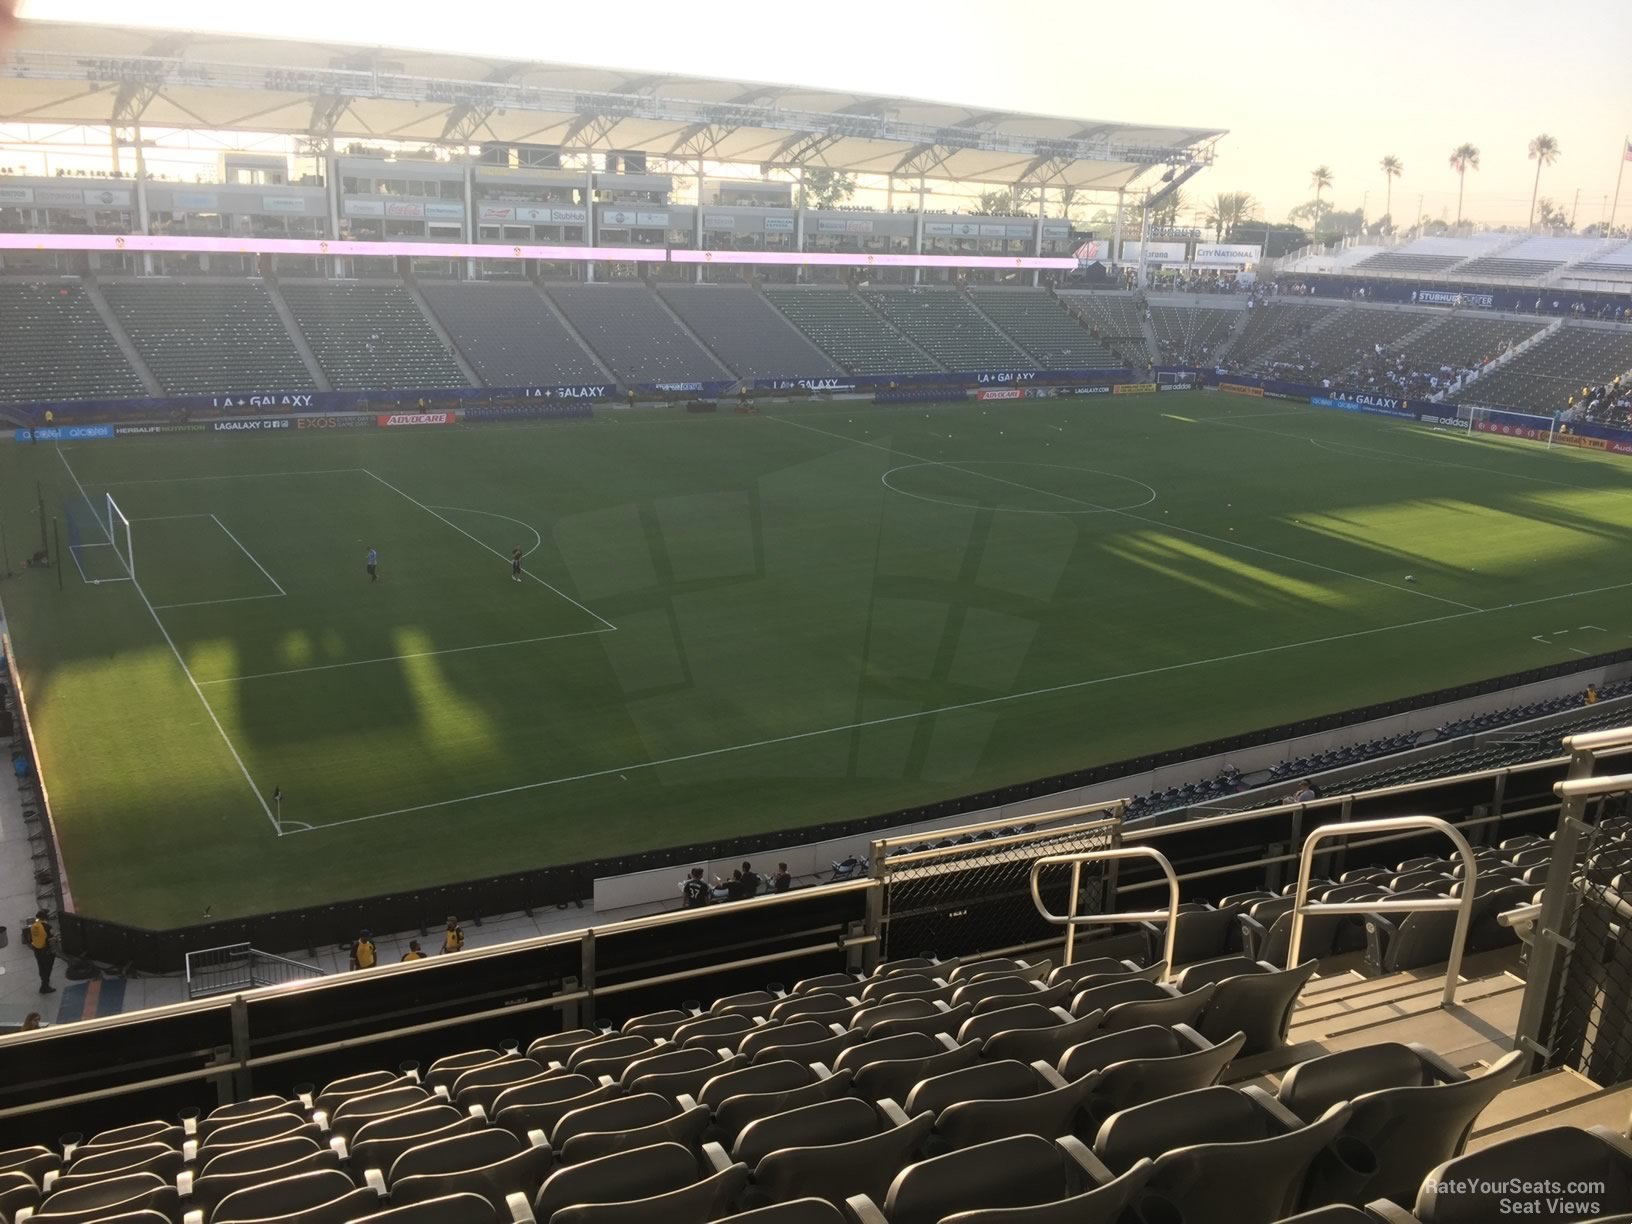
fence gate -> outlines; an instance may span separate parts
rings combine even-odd
[[[1118,844],[1124,802],[1119,800],[1006,821],[992,821],[963,827],[932,844],[911,836],[876,840],[872,846],[873,874],[882,882],[878,953],[886,960],[932,951],[944,959],[978,953],[1013,953],[1060,942],[1061,932],[1039,914],[1031,892],[1031,865],[1037,857],[1107,849]],[[1114,888],[1114,863],[1084,865],[1076,913],[1104,912]],[[1050,872],[1039,888],[1048,908],[1059,914],[1069,910],[1069,871]]]

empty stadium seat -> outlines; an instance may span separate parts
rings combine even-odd
[[[636,285],[587,284],[550,286],[547,291],[555,305],[619,380],[628,383],[733,381],[733,374],[695,340],[648,287]]]
[[[742,378],[818,378],[843,373],[841,367],[807,339],[760,294],[750,288],[718,285],[664,286],[658,291],[670,307],[733,373]]]
[[[169,393],[178,394],[303,391],[312,387],[312,378],[265,289],[259,283],[218,281],[183,283],[141,282],[107,282],[101,291],[149,369]]]
[[[1375,1046],[1336,1053],[1294,1067],[1283,1081],[1277,1099],[1307,1122],[1344,1100],[1351,1110],[1331,1154],[1315,1162],[1304,1190],[1304,1206],[1334,1203],[1360,1204],[1378,1197],[1408,1202],[1432,1167],[1461,1153],[1479,1113],[1518,1078],[1527,1056],[1519,1052],[1508,1053],[1480,1075],[1471,1078],[1421,1047]],[[1361,1145],[1357,1152],[1343,1144]]]
[[[607,372],[576,340],[533,285],[488,281],[463,284],[421,283],[424,299],[472,368],[489,387],[524,387],[537,385],[592,384],[606,382]]]
[[[470,385],[406,289],[396,284],[335,284],[284,281],[279,288],[308,345],[335,390],[452,388]]]
[[[1311,959],[1292,969],[1281,969],[1243,957],[1230,957],[1192,966],[1179,977],[1180,990],[1216,985],[1216,990],[1202,1010],[1196,1027],[1207,1040],[1220,1043],[1236,1033],[1245,1034],[1242,1056],[1260,1055],[1284,1047],[1298,996],[1313,976],[1319,963]]]
[[[1209,1087],[1132,1107],[1113,1114],[1100,1127],[1093,1150],[1114,1171],[1125,1171],[1142,1158],[1156,1159],[1147,1191],[1167,1199],[1188,1224],[1269,1224],[1294,1211],[1309,1166],[1340,1131],[1348,1115],[1345,1107],[1336,1106],[1315,1122],[1305,1125],[1260,1090]]]
[[[6,360],[0,364],[0,402],[16,403],[137,397],[146,395],[144,385],[86,295],[85,290],[73,282],[0,283],[0,335],[6,336]]]
[[[1075,1224],[1115,1224],[1154,1169],[1145,1161],[1118,1178],[1099,1183],[1105,1169],[1075,1140],[1063,1139],[1056,1143],[1036,1135],[1022,1133],[909,1165],[894,1179],[880,1209],[868,1199],[854,1198],[849,1204],[860,1224],[939,1224],[944,1221],[962,1224],[1007,1224],[1011,1221],[1071,1221]]]
[[[851,374],[936,372],[938,366],[864,305],[859,298],[845,290],[830,288],[766,288],[765,297],[814,343]]]

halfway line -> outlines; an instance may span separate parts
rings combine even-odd
[[[1401,593],[1417,596],[1471,611],[1481,610],[1473,605],[1317,563],[1136,514],[1128,510],[1101,506],[1096,503],[1064,494],[1054,494],[1061,498],[1152,526],[1208,540],[1227,547],[1239,549],[1391,589]],[[855,444],[914,459],[924,463],[1044,495],[1049,492],[987,473],[975,471],[950,462],[933,460],[880,444],[852,438],[773,414],[768,418],[792,426]]]

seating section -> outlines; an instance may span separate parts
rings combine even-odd
[[[1044,370],[1061,370],[1110,367],[1120,364],[1114,353],[1101,339],[1090,334],[1072,314],[1052,295],[1043,290],[991,290],[973,289],[970,294],[979,309]]]
[[[1248,371],[1261,369],[1268,356],[1282,345],[1299,338],[1340,308],[1329,305],[1296,305],[1266,301],[1250,309],[1242,331],[1225,355],[1226,364],[1237,369]]]
[[[1579,396],[1582,387],[1606,382],[1632,368],[1632,333],[1624,329],[1601,329],[1567,324],[1539,344],[1464,389],[1457,398],[1464,402],[1548,414],[1564,409],[1571,396]]]
[[[1170,982],[1164,965],[1092,957],[1066,966],[1006,957],[942,962],[929,955],[882,964],[868,976],[841,973],[625,1018],[616,1028],[548,1032],[526,1043],[465,1050],[184,1114],[0,1152],[0,1207],[8,1220],[63,1224],[129,1217],[150,1224],[231,1224],[290,1219],[306,1224],[601,1224],[860,1221],[864,1224],[1094,1224],[1177,1219],[1215,1224],[1367,1219],[1366,1206],[1395,1221],[1486,1220],[1435,1189],[1453,1175],[1491,1181],[1502,1167],[1601,1179],[1610,1208],[1632,1210],[1632,1143],[1605,1132],[1545,1129],[1466,1154],[1477,1117],[1517,1077],[1524,1057],[1511,1053],[1471,1072],[1417,1044],[1358,1045],[1328,1053],[1287,1046],[1287,1017],[1316,970],[1312,960],[1291,971],[1231,955],[1196,962]],[[1185,945],[1188,951],[1213,951],[1221,924],[1208,920]],[[1537,837],[1496,849],[1505,856],[1548,852]]]
[[[949,289],[911,289],[891,290],[865,289],[861,295],[893,325],[949,370],[967,372],[985,370],[1030,369],[1037,365],[1015,343],[989,323],[963,294]]]
[[[1355,272],[1378,272],[1431,274],[1442,271],[1459,262],[1464,256],[1445,254],[1429,254],[1390,250],[1379,253],[1361,261],[1354,266]]]
[[[1239,311],[1213,308],[1196,308],[1155,305],[1152,309],[1152,321],[1159,349],[1164,362],[1176,364],[1208,364],[1241,316]]]
[[[666,287],[660,290],[665,301],[734,373],[743,378],[781,377],[797,378],[824,377],[842,373],[840,367],[787,323],[761,294],[744,287],[696,285]]]
[[[280,289],[312,352],[336,390],[449,388],[469,385],[459,367],[425,319],[411,295],[399,285],[333,284],[285,282]]]
[[[766,288],[765,297],[820,348],[852,374],[874,374],[935,372],[940,368],[848,291],[833,289]]]
[[[1489,277],[1507,279],[1538,280],[1563,266],[1563,262],[1493,256],[1476,258],[1458,267],[1456,275],[1474,278],[1484,278]]]
[[[168,392],[180,394],[300,390],[312,387],[312,378],[264,288],[258,283],[212,282],[190,283],[114,283],[103,285],[105,298],[146,364]]]
[[[1421,312],[1347,306],[1339,317],[1288,345],[1269,363],[1273,368],[1290,370],[1309,379],[1329,378],[1335,383],[1373,358],[1379,344],[1386,352],[1404,350],[1408,358],[1412,357],[1411,345],[1401,343],[1411,332],[1434,325],[1436,319]]]
[[[0,335],[4,336],[4,360],[0,360],[0,400],[10,403],[131,397],[145,395],[143,384],[80,286],[71,283],[0,283]]]
[[[530,284],[491,282],[461,285],[425,283],[421,291],[434,314],[485,385],[493,388],[604,382],[607,375],[554,314]]]
[[[1498,356],[1504,347],[1520,343],[1541,329],[1542,323],[1508,318],[1487,318],[1471,315],[1457,315],[1446,319],[1426,334],[1413,340],[1410,346],[1410,362],[1421,371],[1449,365],[1452,369],[1477,368]]]
[[[592,285],[552,286],[548,291],[555,304],[618,379],[627,383],[647,383],[720,381],[732,379],[732,374],[694,340],[644,285]]]
[[[1083,293],[1070,295],[1062,299],[1069,311],[1078,317],[1094,336],[1102,336],[1112,341],[1132,341],[1143,346],[1143,334],[1140,311],[1134,296],[1123,294]]]

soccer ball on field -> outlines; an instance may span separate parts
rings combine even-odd
[[[1405,576],[1404,581],[1408,583],[1415,583],[1416,579],[1414,575],[1409,574]]]

